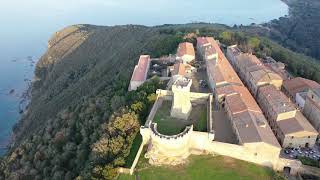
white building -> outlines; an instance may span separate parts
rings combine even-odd
[[[135,67],[131,78],[130,84],[128,90],[130,91],[135,90],[145,82],[147,78],[148,73],[150,66],[150,61],[151,63],[150,56],[148,55],[141,55],[138,63]]]

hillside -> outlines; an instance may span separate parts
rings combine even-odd
[[[48,49],[37,64],[33,86],[31,103],[20,121],[14,128],[14,143],[7,154],[0,163],[0,179],[101,179],[105,178],[110,179],[116,175],[115,167],[123,166],[128,162],[127,157],[131,157],[130,150],[140,126],[144,121],[149,109],[153,103],[155,90],[163,85],[158,79],[154,79],[143,86],[136,91],[128,93],[127,89],[131,74],[140,54],[150,54],[152,58],[171,53],[175,51],[179,42],[184,40],[195,43],[194,34],[201,36],[213,36],[219,40],[225,45],[238,44],[242,50],[252,52],[262,57],[268,55],[287,64],[291,73],[320,81],[320,64],[313,59],[293,52],[267,39],[244,33],[222,25],[208,24],[189,24],[185,25],[167,25],[155,27],[136,26],[134,25],[107,27],[87,25],[77,25],[68,27],[54,34],[50,40]]]
[[[35,72],[35,80],[32,91],[32,101],[19,123],[15,126],[14,131],[15,138],[13,146],[4,160],[0,167],[0,179],[73,179],[79,175],[86,179],[91,177],[96,164],[111,164],[116,159],[115,166],[123,164],[123,158],[127,156],[131,145],[139,127],[137,116],[127,110],[125,106],[131,101],[139,99],[132,94],[127,95],[127,87],[134,65],[137,61],[140,54],[153,54],[157,52],[169,53],[175,49],[178,43],[174,36],[164,35],[153,29],[141,26],[130,26],[100,27],[88,25],[69,26],[55,34],[49,42],[49,48],[38,63]],[[105,136],[115,141],[105,144],[113,149],[103,158],[97,152],[94,156],[91,151],[94,146],[99,153],[99,145],[103,146]],[[154,87],[147,91],[142,91],[143,95],[135,95],[144,99],[150,92],[156,92]],[[131,126],[119,128],[122,122],[131,124]]]

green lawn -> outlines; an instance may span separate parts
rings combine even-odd
[[[158,110],[154,117],[153,122],[157,123],[157,128],[159,132],[160,133],[166,135],[173,135],[178,134],[183,131],[186,127],[193,124],[196,131],[207,131],[207,108],[205,104],[201,105],[194,106],[188,119],[189,120],[184,120],[171,117],[170,114],[171,107],[172,103],[171,101],[163,101],[162,105]]]
[[[197,131],[206,132],[207,130],[207,109],[200,109],[199,114],[200,115],[199,119],[194,125],[194,130]]]
[[[253,164],[223,156],[192,156],[189,163],[183,166],[169,167],[160,167],[152,166],[137,171],[136,176],[138,176],[140,180],[233,180],[237,179],[244,180],[260,180],[283,179],[276,175],[271,169],[263,167]],[[135,180],[135,176],[125,175],[121,174],[117,180]]]
[[[125,163],[126,162],[125,166],[126,168],[130,168],[135,158],[140,146],[142,142],[142,137],[140,133],[138,131],[138,133],[135,138],[133,142],[132,146],[130,150],[130,154],[126,157]]]

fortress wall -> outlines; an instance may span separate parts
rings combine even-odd
[[[160,107],[161,107],[163,100],[162,98],[159,98],[159,94],[148,116],[145,124],[145,127],[149,127],[151,124],[157,111],[159,108]]]
[[[165,136],[160,134],[156,131],[156,127],[154,130],[151,127],[151,141],[153,146],[160,152],[166,153],[170,156],[184,156],[184,155],[189,153],[189,143],[191,139],[193,132],[193,127],[191,126],[190,128],[186,128],[183,132],[178,135],[172,136]]]
[[[210,95],[209,97],[209,101],[207,103],[207,121],[208,125],[207,127],[208,131],[211,135],[211,138],[209,139],[214,140],[214,136],[215,132],[214,129],[213,114],[213,95]]]
[[[190,96],[191,102],[200,103],[206,103],[210,95],[209,93],[198,93],[190,92]]]
[[[232,144],[217,142],[215,141],[208,144],[207,151],[213,153],[225,156],[228,156],[237,159],[265,166],[272,168],[274,168],[277,162],[278,161],[273,158],[269,159],[269,156],[261,153],[257,153],[256,151],[251,149],[244,146]],[[273,153],[273,157],[275,156]]]
[[[210,133],[194,131],[190,131],[187,135],[182,138],[178,139],[159,139],[159,137],[155,138],[152,134],[150,137],[153,149],[156,153],[151,155],[153,159],[169,159],[172,157],[179,159],[187,158],[191,154],[202,154],[200,153],[192,153],[195,152],[203,152],[211,154],[216,154],[233,158],[272,168],[276,170],[282,171],[284,167],[291,167],[293,174],[299,171],[300,166],[301,168],[301,163],[295,160],[291,160],[279,158],[279,148],[269,147],[271,146],[264,143],[253,143],[242,145],[232,144],[214,141],[210,140]]]
[[[142,142],[137,153],[134,161],[130,169],[130,174],[131,176],[134,172],[134,170],[139,160],[141,154],[143,150],[144,144],[145,146],[144,142]]]

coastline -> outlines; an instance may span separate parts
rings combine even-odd
[[[23,91],[21,98],[20,96],[18,107],[19,117],[16,121],[15,124],[19,123],[20,120],[24,113],[26,113],[26,112],[28,108],[28,104],[29,104],[31,100],[31,96],[32,82],[28,82],[27,88]],[[7,151],[14,142],[14,134],[12,130],[11,129],[11,134],[7,141],[0,142],[0,155],[1,156],[5,154],[1,154],[2,153],[1,151]],[[288,4],[287,5],[287,0],[280,0],[282,1],[288,6],[288,10],[290,8]],[[219,23],[215,23],[213,24],[217,24]],[[270,19],[269,23],[271,21]],[[289,14],[289,11],[288,12]]]

